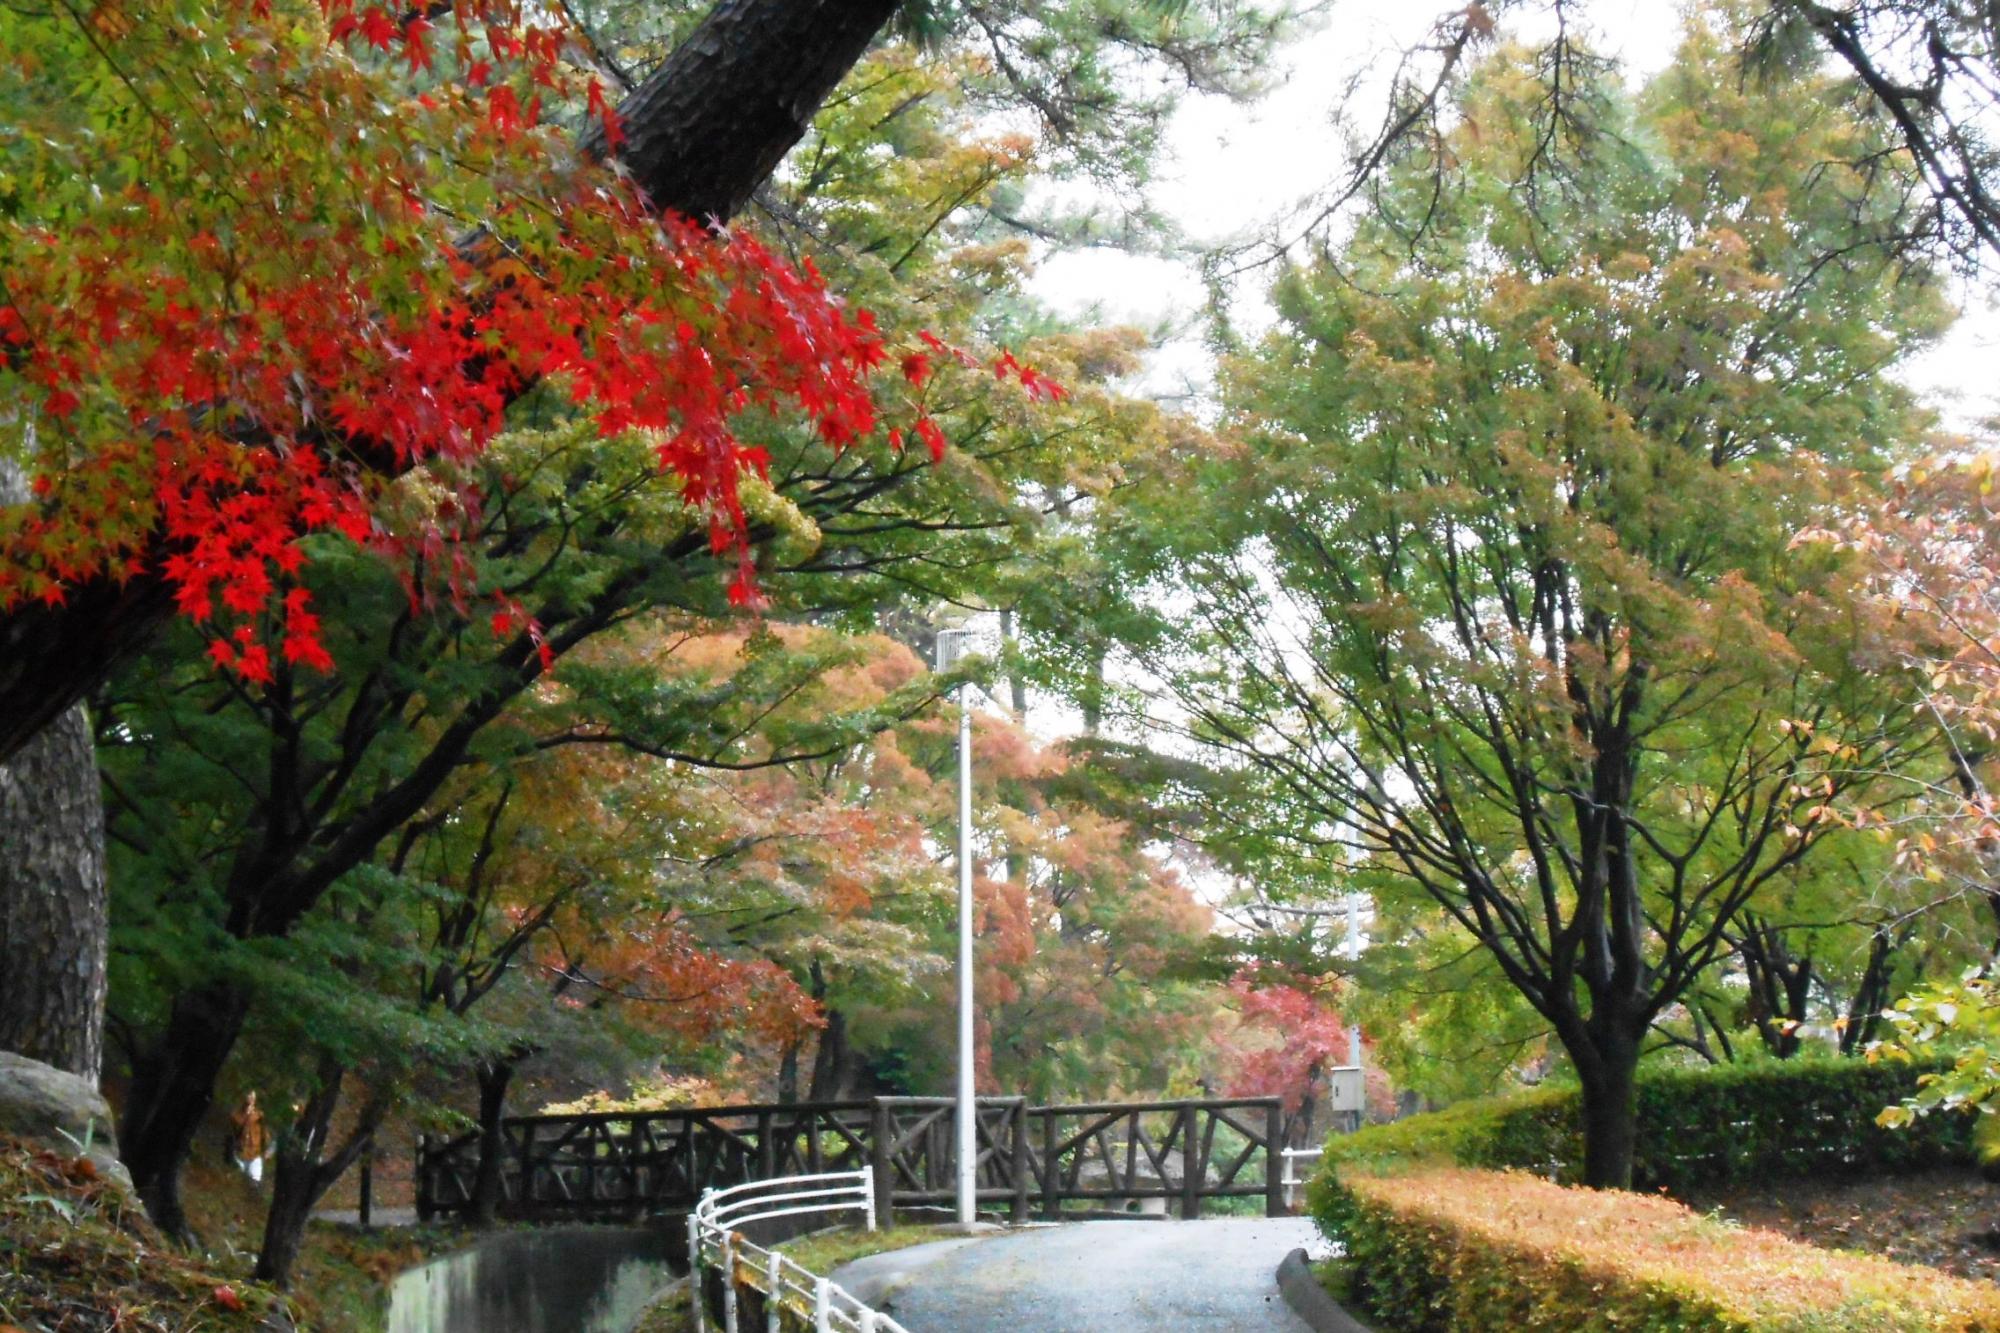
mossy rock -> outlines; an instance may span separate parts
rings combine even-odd
[[[128,1204],[137,1205],[130,1176],[118,1158],[112,1111],[94,1083],[79,1076],[14,1053],[0,1052],[0,1133],[33,1147],[46,1149],[65,1158],[84,1157],[109,1187],[120,1192]]]

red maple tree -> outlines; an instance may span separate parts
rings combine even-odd
[[[1230,1096],[1277,1096],[1291,1124],[1287,1135],[1296,1142],[1314,1122],[1329,1070],[1349,1064],[1351,1029],[1340,1011],[1343,983],[1332,977],[1318,977],[1264,964],[1240,969],[1227,985],[1237,1011],[1237,1026],[1219,1042],[1229,1066],[1225,1083]],[[1389,1114],[1389,1088],[1383,1075],[1364,1056],[1369,1104],[1378,1116]]]
[[[266,0],[184,1],[145,11],[113,2],[51,18],[6,72],[22,83],[108,66],[123,82],[98,88],[107,113],[81,117],[58,99],[35,100],[41,202],[6,235],[0,299],[1,374],[29,404],[0,446],[28,469],[36,501],[0,515],[0,613],[34,601],[60,606],[80,583],[142,574],[151,551],[181,613],[211,627],[209,655],[250,682],[269,679],[273,653],[313,667],[330,666],[301,570],[306,535],[331,528],[397,557],[460,600],[473,593],[452,540],[482,499],[463,467],[503,427],[507,406],[539,384],[566,396],[604,431],[657,431],[661,470],[707,518],[715,549],[740,552],[734,599],[755,597],[739,479],[766,466],[730,424],[746,411],[801,413],[840,448],[883,430],[875,370],[891,358],[870,315],[844,307],[809,264],[789,266],[752,238],[658,210],[594,149],[616,150],[623,132],[597,78],[565,61],[572,34],[548,13],[517,0],[467,0],[406,14],[379,3],[319,0],[320,32]],[[389,523],[377,502],[386,482],[420,464],[437,493],[417,523]],[[932,359],[918,350],[900,359],[910,425],[935,455],[945,440],[921,402]],[[549,106],[583,107],[599,126],[592,152],[573,154],[544,114]],[[492,626],[501,635],[534,628],[500,593]],[[992,368],[1038,394],[1054,387],[1006,357]]]

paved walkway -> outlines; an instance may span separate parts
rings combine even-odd
[[[885,1310],[914,1333],[1143,1333],[1196,1329],[1219,1333],[1310,1333],[1279,1295],[1274,1270],[1292,1248],[1323,1246],[1309,1219],[1283,1218],[1180,1221],[1091,1222],[1033,1228],[987,1239],[943,1241],[859,1260],[830,1275],[855,1295]]]

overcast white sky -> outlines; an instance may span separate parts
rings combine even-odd
[[[1215,244],[1257,235],[1306,198],[1341,177],[1345,164],[1343,140],[1333,124],[1334,102],[1355,72],[1363,72],[1361,120],[1372,119],[1399,51],[1422,35],[1446,5],[1445,0],[1335,0],[1323,25],[1283,52],[1268,95],[1249,107],[1214,98],[1190,98],[1177,113],[1167,136],[1169,156],[1150,192],[1153,202],[1198,243]],[[1085,250],[1046,259],[1033,284],[1037,294],[1063,313],[1152,326],[1190,321],[1203,296],[1192,266],[1164,259]],[[1963,294],[1967,312],[1946,342],[1913,361],[1907,378],[1961,425],[2000,408],[2000,322],[1990,290]],[[1680,6],[1661,0],[1596,0],[1584,11],[1600,50],[1621,59],[1633,78],[1643,78],[1666,63],[1678,41]],[[1196,338],[1184,338],[1157,353],[1147,387],[1162,393],[1183,382],[1207,382],[1207,357]],[[1261,307],[1258,275],[1246,276],[1239,309],[1252,321]],[[1543,35],[1531,25],[1511,30],[1531,42]]]

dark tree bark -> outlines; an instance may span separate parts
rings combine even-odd
[[[471,1220],[476,1227],[490,1227],[497,1221],[502,1195],[502,1171],[506,1146],[503,1124],[507,1094],[517,1066],[509,1060],[482,1061],[477,1067],[479,1152],[471,1204]]]
[[[332,1185],[368,1150],[390,1104],[379,1088],[371,1089],[357,1114],[356,1123],[344,1142],[330,1147],[332,1125],[346,1071],[332,1059],[322,1059],[317,1088],[304,1103],[296,1119],[279,1133],[271,1204],[267,1216],[262,1244],[253,1275],[257,1280],[283,1289],[288,1286],[311,1212]]]
[[[1661,968],[1648,960],[1640,851],[1626,819],[1637,785],[1639,752],[1625,719],[1635,713],[1645,685],[1637,676],[1624,684],[1620,706],[1587,714],[1598,753],[1591,767],[1589,793],[1574,792],[1569,799],[1581,867],[1577,911],[1563,934],[1574,940],[1573,951],[1539,990],[1537,1005],[1548,1019],[1579,1075],[1584,1150],[1583,1183],[1594,1188],[1626,1189],[1631,1186],[1637,1137],[1636,1076],[1644,1039],[1661,1009],[1673,998],[1671,988],[1661,986]]]
[[[312,1167],[281,1150],[276,1158],[273,1177],[273,1198],[266,1217],[266,1226],[254,1273],[257,1280],[282,1288],[288,1286],[291,1272],[295,1265],[313,1204],[317,1197],[312,1191]]]
[[[776,1084],[776,1102],[781,1105],[792,1105],[798,1103],[799,1083],[799,1058],[802,1042],[798,1040],[787,1041],[782,1050]]]
[[[1590,1042],[1591,1057],[1578,1059],[1576,1048],[1570,1048],[1580,1080],[1584,1142],[1583,1183],[1594,1188],[1625,1189],[1632,1185],[1637,1137],[1636,1102],[1636,1077],[1641,1050],[1639,1039],[1603,1031]]]
[[[0,762],[5,760],[92,692],[119,660],[168,618],[173,606],[170,588],[156,572],[141,573],[122,585],[102,578],[71,589],[64,604],[52,607],[37,600],[0,613]],[[157,571],[157,564],[148,559],[148,571]]]
[[[1810,952],[1796,958],[1780,928],[1750,913],[1743,916],[1744,929],[1732,940],[1745,967],[1749,991],[1749,1013],[1767,1049],[1780,1060],[1793,1057],[1802,1047],[1799,1028],[1807,1018],[1814,968]]]
[[[101,1067],[107,936],[104,825],[91,728],[80,704],[62,712],[0,768],[0,1047],[96,1081]]]
[[[825,1021],[816,1047],[806,1100],[816,1103],[839,1100],[849,1087],[852,1055],[847,1038],[846,1016],[837,1008],[824,1005],[828,989],[822,966],[816,959],[810,966],[810,994],[814,1000],[822,1003]]]
[[[807,129],[814,113],[897,8],[900,0],[721,0],[681,45],[622,102],[619,112],[626,140],[618,157],[654,204],[698,218],[726,221],[736,213]],[[168,553],[163,544],[142,553],[144,572],[121,585],[107,578],[68,588],[64,605],[29,603],[0,615],[0,762],[97,686],[117,661],[152,634],[172,610],[172,597],[159,572]],[[595,128],[579,147],[588,156],[602,156],[602,134]]]
[[[1322,1136],[1315,1133],[1318,1105],[1318,1091],[1325,1076],[1325,1064],[1323,1060],[1315,1060],[1307,1072],[1306,1087],[1297,1110],[1287,1115],[1284,1127],[1283,1142],[1288,1147],[1301,1148],[1315,1145]]]
[[[807,1096],[808,1102],[840,1101],[851,1085],[852,1054],[847,1038],[845,1015],[835,1008],[827,1011],[816,1049]]]
[[[211,1106],[217,1079],[243,1027],[249,1008],[249,997],[240,987],[219,984],[175,996],[162,1036],[135,1059],[119,1132],[120,1155],[150,1216],[165,1234],[183,1242],[193,1239],[179,1193],[182,1170],[192,1150],[196,1134]]]
[[[1721,1055],[1721,1062],[1734,1062],[1735,1056],[1733,1045],[1730,1041],[1726,1029],[1704,1007],[1698,1010],[1706,1021],[1708,1029],[1713,1035]]]
[[[1867,4],[1829,4],[1811,0],[1777,0],[1769,7],[1772,20],[1801,20],[1851,73],[1893,127],[1933,200],[1932,216],[1921,220],[1934,237],[1974,265],[2000,252],[2000,199],[1992,179],[2000,156],[1986,127],[1995,102],[1995,57],[2000,54],[2000,15],[1991,4],[1939,3],[1935,0],[1876,0]]]
[[[1895,956],[1915,928],[1907,925],[1895,933],[1884,924],[1876,928],[1871,939],[1869,957],[1860,982],[1850,1000],[1839,1039],[1839,1051],[1845,1056],[1863,1050],[1876,1039],[1882,1020],[1882,1012],[1890,1003]]]
[[[1723,1058],[1711,1044],[1709,1038],[1710,1024],[1705,1011],[1699,1003],[1691,999],[1685,1002],[1689,1019],[1690,1035],[1684,1039],[1662,1026],[1658,1029],[1669,1044],[1691,1049],[1711,1065],[1723,1063]]]
[[[619,107],[626,139],[617,156],[655,203],[698,219],[726,220],[735,215],[805,133],[819,107],[899,7],[901,0],[721,0],[667,59]],[[593,157],[602,153],[601,130],[594,128],[581,147]]]

